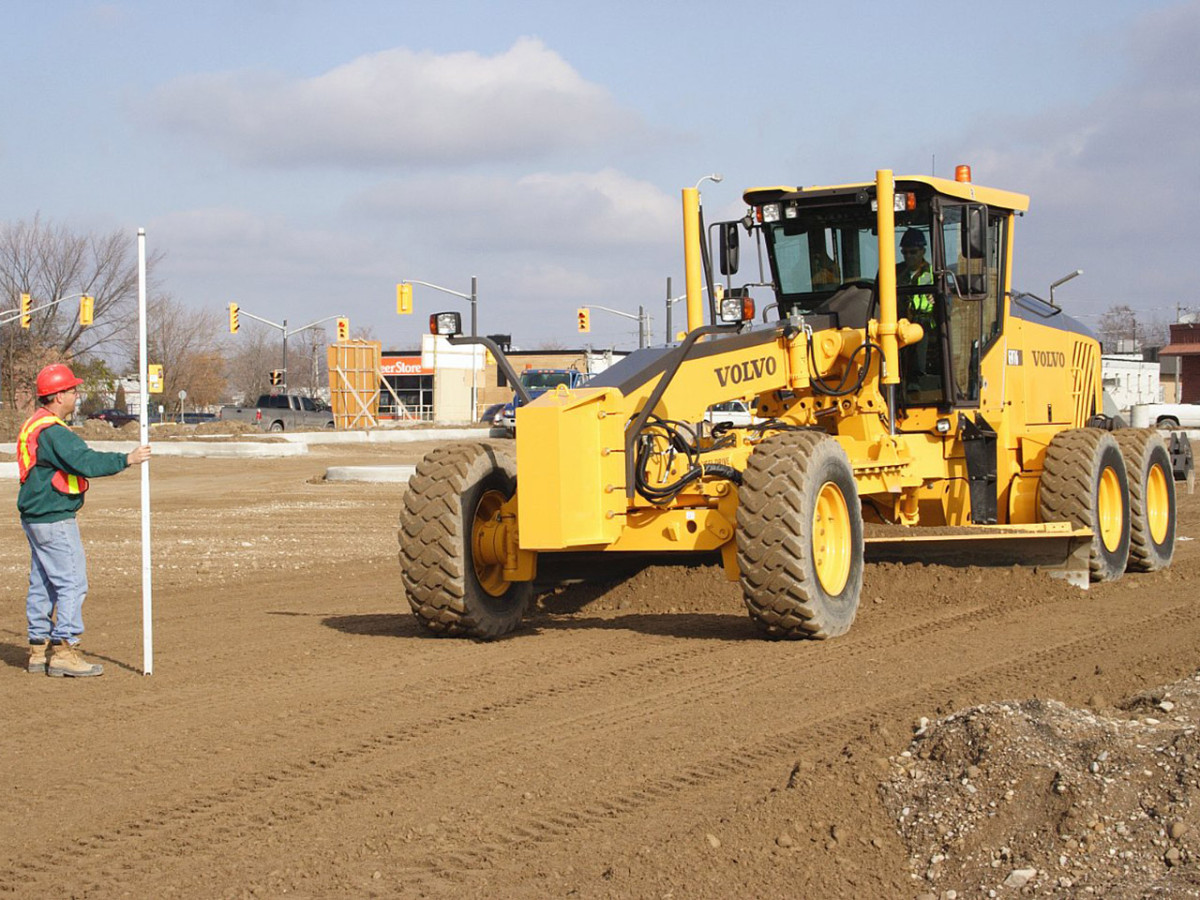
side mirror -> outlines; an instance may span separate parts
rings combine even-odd
[[[954,291],[961,299],[985,299],[988,293],[988,211],[985,204],[971,204],[961,207],[960,238],[960,256],[957,273],[953,277]]]
[[[962,245],[964,249],[964,254],[969,258],[987,258],[987,207],[983,205],[973,204],[964,208],[964,217],[962,225]]]
[[[724,222],[719,224],[719,270],[722,275],[732,275],[738,271],[739,261],[740,238],[738,231],[738,222]]]

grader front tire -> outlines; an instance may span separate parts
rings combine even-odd
[[[501,506],[515,492],[516,466],[512,452],[481,443],[452,445],[434,450],[423,459],[409,483],[400,520],[399,534],[401,575],[410,607],[423,625],[436,634],[492,639],[511,632],[520,625],[532,596],[532,583],[505,581],[501,564],[477,554],[475,545],[496,524]]]
[[[775,435],[762,442],[750,457],[739,492],[737,549],[744,599],[750,614],[769,637],[787,639],[824,639],[846,633],[857,611],[863,576],[863,527],[856,483],[846,454],[831,436],[811,432],[792,432]]]
[[[1176,529],[1176,499],[1172,464],[1165,440],[1153,429],[1129,429],[1118,429],[1114,434],[1124,457],[1128,474],[1130,501],[1130,551],[1127,570],[1141,572],[1155,571],[1169,566],[1173,557]]]
[[[1040,518],[1043,522],[1066,521],[1077,527],[1090,529],[1093,533],[1089,557],[1089,573],[1091,582],[1116,581],[1124,573],[1130,553],[1130,491],[1126,466],[1118,443],[1111,433],[1092,428],[1065,430],[1054,436],[1046,450],[1038,496]]]

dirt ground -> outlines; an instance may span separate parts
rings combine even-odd
[[[107,667],[103,678],[72,681],[26,674],[23,602],[29,555],[15,515],[16,482],[0,482],[0,501],[11,513],[0,533],[0,638],[0,895],[19,897],[818,897],[1199,896],[1200,682],[1199,550],[1200,496],[1180,496],[1180,542],[1173,569],[1080,591],[1030,570],[870,564],[858,619],[848,636],[818,644],[760,640],[734,586],[714,567],[657,566],[615,581],[567,584],[545,594],[525,630],[493,644],[426,636],[406,609],[398,575],[395,532],[403,486],[322,482],[328,465],[413,463],[429,446],[316,447],[308,457],[244,461],[160,458],[153,463],[154,675],[143,677],[137,473],[96,481],[80,520],[91,566],[84,651]]]

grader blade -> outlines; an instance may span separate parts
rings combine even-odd
[[[1089,584],[1089,549],[1093,536],[1090,530],[1073,528],[1067,523],[1038,523],[1040,524],[928,528],[919,530],[887,525],[867,525],[864,537],[864,555],[868,562],[927,563],[954,566],[1032,566],[1085,590]]]

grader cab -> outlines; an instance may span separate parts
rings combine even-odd
[[[415,616],[435,633],[493,639],[518,627],[529,605],[540,559],[549,554],[719,554],[727,577],[740,582],[747,609],[770,638],[826,638],[846,632],[857,611],[867,550],[929,560],[981,561],[993,553],[1057,570],[1082,585],[1169,566],[1175,541],[1175,497],[1170,456],[1154,430],[1116,429],[1103,417],[1099,343],[1061,308],[1010,289],[1016,218],[1028,207],[1028,197],[974,184],[962,166],[955,180],[877,172],[874,182],[825,187],[773,187],[748,190],[746,219],[713,226],[724,285],[713,284],[694,189],[683,191],[688,333],[680,343],[639,350],[580,388],[551,391],[519,409],[516,452],[485,442],[440,447],[421,462],[406,494],[399,535],[403,584]],[[750,401],[759,420],[749,427],[708,427],[704,411],[713,404],[738,398]],[[734,286],[742,234],[753,237],[760,262],[757,280]],[[431,317],[433,328],[458,343],[487,340],[461,337],[456,313]],[[773,298],[758,322],[752,296],[767,290]],[[701,281],[708,275],[710,323],[705,325]]]

